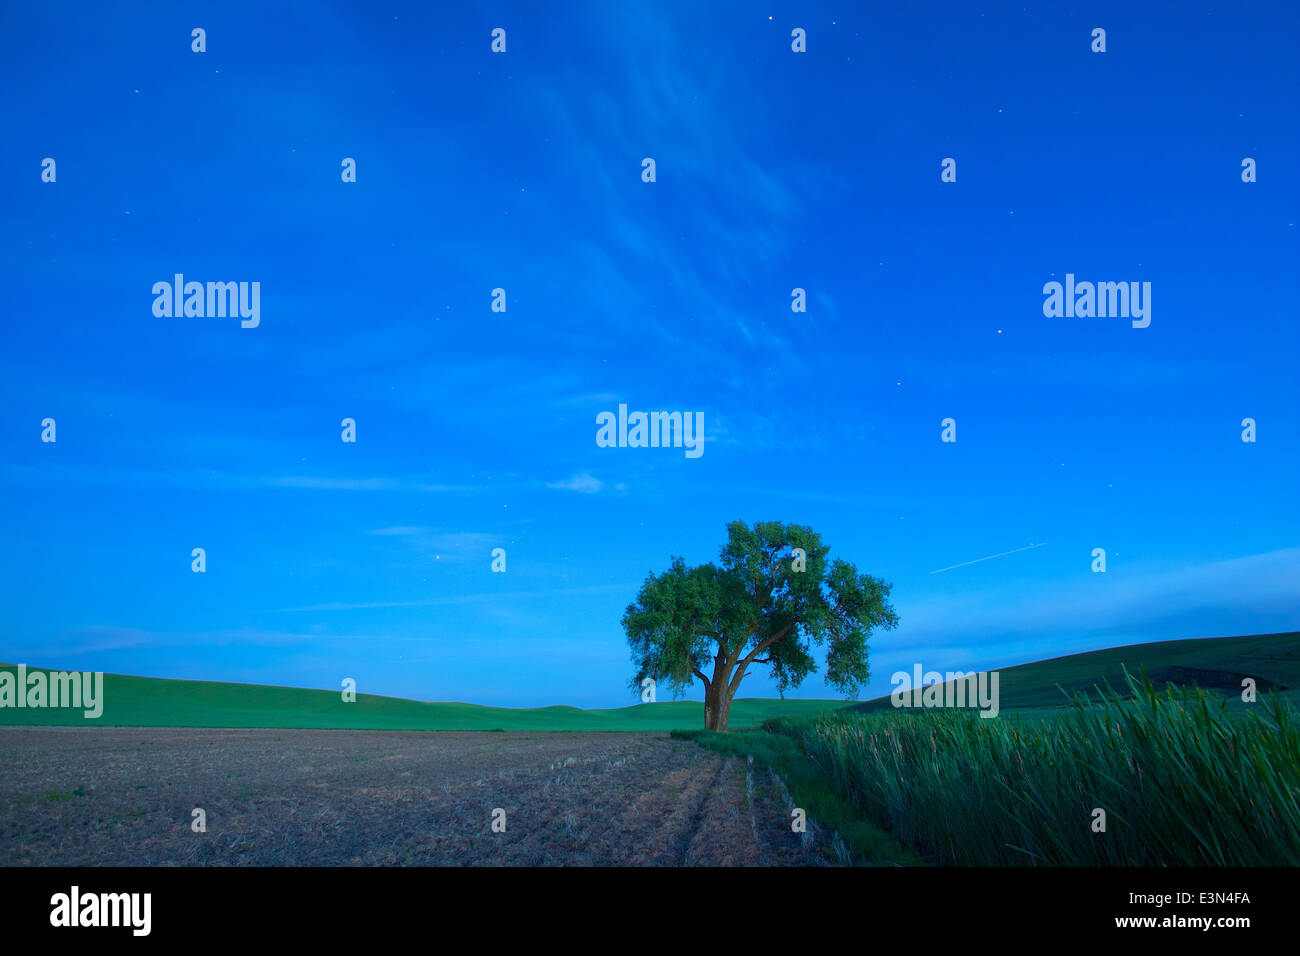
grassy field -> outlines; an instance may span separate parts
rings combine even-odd
[[[775,719],[762,727],[721,735],[699,730],[675,733],[725,754],[750,754],[782,773],[798,802],[847,842],[857,862],[879,865],[1219,866],[1300,866],[1300,717],[1295,692],[1300,683],[1300,634],[1289,634],[1141,644],[1024,665],[1001,672],[1001,714],[997,720],[949,709],[896,711],[887,697],[830,713],[797,719]],[[1254,677],[1260,692],[1256,703],[1241,701],[1241,677]],[[1095,830],[1098,809],[1105,812],[1105,831]],[[1078,696],[1079,706],[1067,705],[1063,690]],[[1133,675],[1145,670],[1149,683]]]
[[[1297,866],[1300,859],[1300,711],[1278,695],[1260,699],[1245,716],[1227,713],[1223,696],[1198,689],[1168,687],[1162,694],[1132,678],[1125,693],[1043,719],[985,720],[968,711],[936,710],[916,715],[841,712],[793,721],[778,721],[838,793],[909,848],[938,863],[963,865],[1144,866]]]
[[[587,710],[565,706],[524,709],[499,708],[462,703],[426,702],[362,694],[352,703],[343,703],[341,692],[246,684],[174,680],[106,674],[102,717],[86,720],[80,710],[0,708],[0,726],[120,726],[482,731],[666,731],[703,725],[703,703],[683,701],[642,704],[617,709]],[[781,700],[737,698],[731,710],[731,725],[745,728],[775,717],[802,717],[844,707],[853,702],[830,700]],[[0,670],[14,671],[13,665],[0,664]]]
[[[1300,866],[1300,710],[1276,693],[1265,696],[1243,715],[1227,711],[1224,696],[1196,688],[1168,687],[1161,693],[1131,677],[1124,692],[1049,715],[1014,716],[988,720],[961,709],[874,713],[850,709],[805,718],[772,720],[761,728],[721,734],[698,730],[673,733],[725,754],[749,754],[783,774],[798,804],[848,842],[857,862],[878,865],[1045,866]]]

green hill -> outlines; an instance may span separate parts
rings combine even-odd
[[[426,702],[358,693],[355,703],[343,703],[340,692],[261,685],[163,679],[105,674],[103,716],[85,720],[81,710],[0,707],[0,726],[29,725],[52,726],[131,726],[420,730],[610,731],[662,731],[703,726],[703,703],[686,701],[654,703],[604,710],[586,710],[565,706],[517,709],[458,703]],[[730,712],[733,727],[754,726],[772,717],[801,717],[847,706],[852,701],[775,699],[736,699]],[[14,665],[0,664],[0,671],[15,671]],[[42,669],[28,667],[28,674]]]
[[[1143,670],[1157,688],[1173,685],[1195,685],[1225,694],[1230,707],[1244,706],[1240,699],[1243,677],[1253,677],[1261,695],[1271,689],[1300,705],[1300,632],[1276,634],[1153,642],[1098,650],[999,669],[1000,711],[1021,711],[1027,716],[1060,710],[1077,691],[1096,699],[1095,687],[1109,685],[1117,691],[1125,690],[1124,667],[1137,677]],[[893,709],[889,695],[853,706],[864,711]]]
[[[500,708],[461,703],[428,702],[361,694],[354,703],[343,703],[340,692],[261,685],[177,680],[106,674],[102,717],[87,721],[80,710],[0,708],[0,726],[133,726],[422,730],[607,731],[662,731],[702,727],[702,703],[685,701],[644,704],[615,709],[587,710],[564,706],[523,709]],[[1262,692],[1271,687],[1300,704],[1300,633],[1156,642],[1101,650],[1015,666],[999,671],[1001,712],[1051,713],[1066,703],[1058,684],[1068,693],[1087,692],[1107,680],[1116,689],[1123,687],[1122,664],[1136,674],[1143,667],[1156,685],[1192,683],[1222,691],[1238,704],[1242,677],[1253,676]],[[868,710],[892,708],[888,696],[859,704],[850,701],[749,698],[734,701],[729,726],[738,729],[757,725],[770,718],[797,718],[846,707]],[[14,665],[0,664],[0,671],[15,671]]]

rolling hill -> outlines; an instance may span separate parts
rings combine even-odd
[[[690,701],[665,702],[591,711],[567,706],[515,709],[460,703],[432,702],[359,694],[354,703],[343,703],[340,692],[262,685],[164,679],[106,673],[103,716],[96,720],[85,720],[80,710],[0,708],[0,726],[152,726],[185,727],[520,731],[662,731],[702,727],[702,703]],[[1262,692],[1271,688],[1300,704],[1300,633],[1155,642],[1106,649],[1020,665],[1000,670],[1001,712],[1050,713],[1065,705],[1065,693],[1088,692],[1106,680],[1117,689],[1123,686],[1122,666],[1135,673],[1143,668],[1156,685],[1192,683],[1225,692],[1231,706],[1240,706],[1241,677],[1253,676]],[[774,717],[796,718],[847,707],[870,711],[892,707],[888,695],[864,703],[836,700],[745,698],[733,702],[730,724],[735,729],[754,726]],[[15,671],[14,665],[0,664],[0,670]]]
[[[1124,667],[1136,677],[1144,671],[1155,687],[1194,684],[1208,690],[1224,693],[1230,707],[1244,706],[1240,699],[1243,677],[1253,677],[1260,694],[1271,689],[1300,705],[1300,632],[1168,641],[1121,646],[1018,665],[998,671],[1001,712],[1050,713],[1065,707],[1077,692],[1097,700],[1096,687],[1109,685],[1115,691],[1125,691]],[[889,695],[852,706],[860,711],[892,710]]]
[[[585,710],[568,706],[516,709],[447,702],[426,702],[358,693],[355,703],[343,703],[340,692],[262,685],[165,679],[105,674],[103,715],[98,719],[86,720],[80,710],[0,708],[0,726],[132,726],[405,730],[615,731],[664,731],[703,725],[703,703],[687,701],[665,702],[602,710]],[[752,726],[772,717],[799,717],[847,706],[849,701],[821,700],[778,700],[757,698],[734,700],[731,717],[733,726]],[[0,670],[15,671],[14,665],[0,664]]]

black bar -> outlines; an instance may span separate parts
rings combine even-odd
[[[1293,924],[1296,869],[1105,869],[813,868],[804,869],[508,868],[425,869],[349,868],[0,868],[0,911],[7,942],[41,937],[116,938],[135,941],[132,927],[52,927],[53,897],[77,887],[83,903],[87,894],[150,893],[148,940],[247,943],[400,939],[414,933],[436,946],[453,942],[446,932],[457,928],[533,942],[625,941],[661,939],[663,930],[718,929],[720,914],[753,932],[776,921],[812,944],[830,934],[859,936],[864,946],[934,937],[990,938],[1027,931],[1051,933],[1053,939],[1125,938],[1181,940],[1196,934],[1226,945],[1288,930]],[[1246,919],[1246,925],[1198,927],[1178,920]],[[1154,918],[1152,926],[1118,925],[1118,920]]]

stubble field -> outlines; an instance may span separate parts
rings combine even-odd
[[[820,865],[827,862],[824,837],[811,822],[806,835],[791,832],[791,802],[776,775],[741,758],[728,758],[664,734],[403,732],[50,727],[0,729],[6,772],[0,776],[0,865],[219,865],[650,865]],[[206,832],[193,832],[194,809],[206,814]],[[496,809],[504,810],[505,832],[492,831]]]

